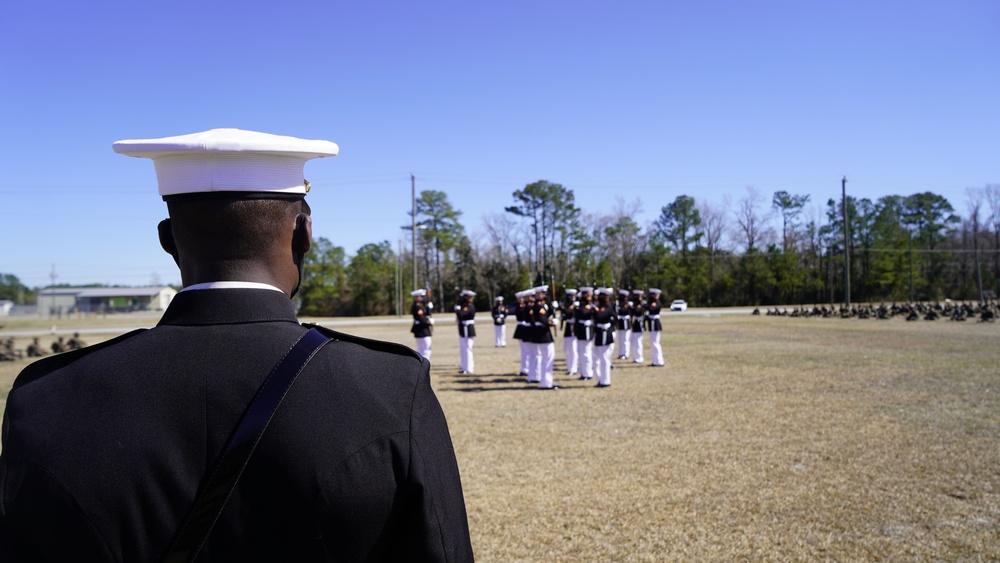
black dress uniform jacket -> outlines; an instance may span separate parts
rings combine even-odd
[[[560,306],[560,316],[564,327],[563,338],[574,338],[575,318],[575,312],[576,302],[568,302],[570,303],[565,303]]]
[[[517,323],[512,337],[527,342],[526,330],[530,327],[530,322],[527,320],[530,316],[530,312],[526,305],[519,303],[516,307],[515,312],[515,316]]]
[[[432,334],[430,321],[431,315],[431,311],[426,305],[414,303],[411,307],[411,312],[414,322],[411,331],[416,338],[430,337]]]
[[[162,557],[203,478],[265,376],[307,329],[299,324],[288,296],[268,289],[213,289],[178,293],[156,328],[133,332],[106,343],[36,362],[22,371],[10,393],[3,421],[3,448],[0,466],[0,560],[113,561],[155,561]],[[473,559],[458,469],[443,412],[430,387],[427,362],[405,347],[325,331],[332,338],[298,377],[268,427],[200,555],[198,561],[339,561],[400,560],[468,561]]]
[[[618,299],[616,311],[617,316],[616,321],[616,330],[630,330],[631,327],[630,322],[630,313],[629,315],[630,305],[626,299]]]
[[[661,310],[661,306],[658,299],[656,300],[651,300],[648,304],[646,312],[646,325],[648,331],[662,331],[662,325],[660,317]]]
[[[532,322],[530,342],[542,344],[553,343],[554,339],[550,330],[552,308],[548,303],[538,302],[532,307],[530,317]]]
[[[575,337],[579,340],[592,340],[594,335],[593,330],[593,309],[594,307],[592,303],[578,305],[575,309]]]
[[[505,324],[505,320],[507,315],[507,310],[505,305],[501,304],[493,307],[492,310],[492,316],[495,326],[501,326]]]
[[[476,334],[474,323],[476,310],[473,304],[463,305],[455,305],[456,318],[460,337],[474,338]]]
[[[631,319],[631,331],[634,333],[641,333],[644,331],[645,317],[645,308],[642,301],[635,301],[633,305],[629,309],[629,315]]]
[[[606,346],[614,343],[615,324],[617,317],[614,308],[610,303],[603,306],[599,305],[593,305],[594,338],[595,346]]]

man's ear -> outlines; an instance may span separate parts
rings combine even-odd
[[[179,256],[174,238],[172,232],[172,224],[169,218],[161,221],[157,226],[159,241],[161,246],[166,252],[172,256],[179,268]]]
[[[304,213],[300,213],[296,217],[292,241],[292,247],[293,259],[296,264],[302,263],[305,254],[311,247],[312,225],[310,216]]]

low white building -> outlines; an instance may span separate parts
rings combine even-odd
[[[9,316],[10,312],[14,305],[14,302],[9,300],[0,300],[0,316]]]
[[[37,294],[37,311],[40,316],[56,316],[66,314],[104,312],[163,311],[178,292],[169,286],[154,286],[152,287],[142,287],[56,288],[39,290]]]

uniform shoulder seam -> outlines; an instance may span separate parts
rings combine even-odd
[[[408,356],[419,359],[422,358],[415,351],[404,345],[396,343],[366,338],[336,331],[323,326],[309,323],[303,323],[303,326],[310,328],[315,328],[325,335],[336,340],[353,343],[369,349],[401,355]]]

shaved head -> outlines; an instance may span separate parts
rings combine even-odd
[[[311,227],[308,207],[303,200],[233,197],[214,197],[168,201],[169,220],[162,222],[159,229],[161,245],[178,263],[185,286],[201,282],[231,280],[258,281],[276,286],[292,295],[301,281],[301,269],[305,253],[310,247]]]
[[[178,248],[198,259],[213,260],[249,260],[269,255],[275,245],[283,244],[295,225],[295,217],[303,211],[304,202],[275,199],[224,199],[190,200],[167,203],[172,222],[173,235]]]

